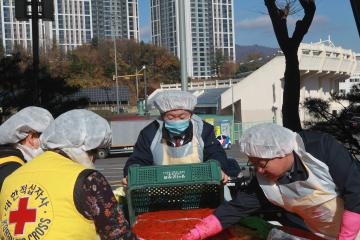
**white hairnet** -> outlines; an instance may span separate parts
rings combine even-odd
[[[13,115],[6,121],[0,126],[0,145],[7,144],[16,143],[26,138],[29,132],[35,132],[42,133],[49,125],[54,119],[49,111],[45,109],[40,107],[31,106],[23,109]]]
[[[244,152],[248,156],[262,158],[268,158],[283,157],[293,151],[295,144],[296,133],[288,129],[278,125],[270,123],[265,124],[260,124],[250,128],[246,130],[244,134],[240,140],[240,151]]]
[[[170,90],[168,91],[163,91],[157,94],[154,98],[153,103],[158,110],[162,113],[172,110],[182,109],[185,110],[193,111],[197,102],[197,98],[189,92],[176,90]]]
[[[111,140],[111,132],[109,124],[105,119],[90,111],[82,109],[72,110],[65,113],[56,118],[54,122],[44,131],[40,138],[43,149],[58,149],[75,148],[83,151],[87,151],[98,148],[110,146]]]

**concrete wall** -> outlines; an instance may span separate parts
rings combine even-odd
[[[282,121],[281,111],[283,98],[283,79],[285,68],[285,56],[277,56],[253,73],[234,85],[234,89],[233,94],[230,88],[221,95],[221,109],[228,109],[231,105],[232,101],[236,102],[241,101],[241,118],[242,122],[260,122],[274,120],[281,125]],[[326,100],[330,98],[331,92],[339,90],[339,81],[348,78],[356,68],[356,54],[350,50],[317,44],[302,44],[299,49],[299,65],[301,77],[300,104],[308,97],[319,98]],[[300,107],[300,117],[301,121],[309,120],[310,118],[306,112]],[[332,110],[337,110],[341,109],[341,105],[333,103],[330,108]]]
[[[285,61],[284,57],[275,57],[275,58],[250,75],[239,82],[238,84],[234,85],[234,97],[233,95],[234,102],[241,100],[241,108],[242,122],[265,121],[272,120],[274,115],[272,110],[273,106],[278,108],[277,112],[279,112],[278,102],[282,100],[281,81],[285,67]],[[231,88],[222,94],[221,99],[221,108],[231,105],[232,93]],[[275,87],[275,103],[273,97],[273,84]]]

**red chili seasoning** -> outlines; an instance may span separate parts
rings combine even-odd
[[[153,212],[148,212],[137,216],[137,220],[132,230],[139,236],[147,240],[167,240],[171,239],[173,240],[180,239],[181,236],[186,233],[196,225],[203,218],[209,215],[213,212],[213,209],[193,209],[189,210],[172,210]]]
[[[213,209],[194,209],[190,210],[173,210],[153,212],[148,212],[137,216],[137,220],[133,228],[133,230],[138,236],[147,240],[176,240],[193,228],[203,218],[209,215],[213,212]],[[212,240],[255,240],[260,239],[256,231],[236,225],[227,229],[221,233],[209,239]]]
[[[138,236],[147,240],[176,240],[193,228],[203,218],[209,215],[213,212],[213,209],[194,209],[190,210],[172,210],[153,212],[148,212],[137,216],[137,220],[133,228],[133,230]],[[241,225],[234,225],[213,237],[209,238],[209,240],[259,240],[261,239],[255,230],[240,226]],[[323,239],[310,233],[302,231],[301,230],[287,227],[282,227],[281,229],[296,236],[306,237],[310,239],[314,239],[318,240]]]

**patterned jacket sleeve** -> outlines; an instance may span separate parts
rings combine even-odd
[[[108,182],[102,174],[93,170],[89,175],[89,170],[85,170],[78,178],[74,193],[74,199],[76,207],[83,216],[88,219],[93,220],[98,234],[102,240],[136,240],[137,238],[134,233],[131,232],[129,225],[120,206],[117,201]]]

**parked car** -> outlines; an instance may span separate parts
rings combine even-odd
[[[220,135],[216,137],[217,139],[220,143],[224,149],[231,149],[231,141],[229,136],[224,135]]]

